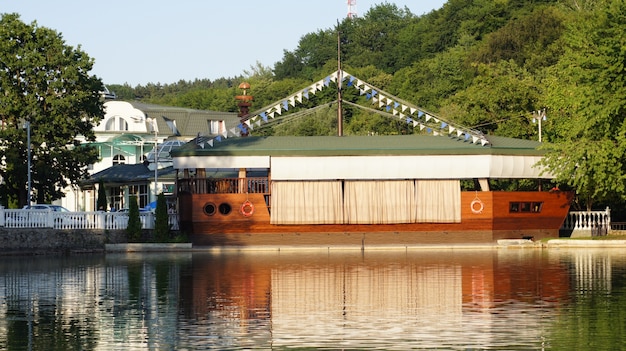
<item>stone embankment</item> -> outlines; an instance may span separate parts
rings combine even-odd
[[[83,252],[92,252],[104,251],[105,244],[110,243],[123,243],[127,241],[125,231],[118,230],[114,231],[94,230],[62,230],[46,228],[36,228],[10,229],[0,228],[0,255],[27,253],[32,254],[60,253]]]

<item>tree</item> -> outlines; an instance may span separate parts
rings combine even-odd
[[[159,242],[168,242],[170,238],[170,232],[169,217],[166,199],[164,194],[160,193],[157,198],[157,201],[155,213],[155,240]]]
[[[97,210],[104,211],[108,210],[107,209],[107,201],[106,192],[104,184],[104,182],[101,178],[98,183],[98,189],[97,206]]]
[[[88,141],[95,141],[93,127],[104,115],[101,93],[103,85],[99,77],[88,75],[94,62],[85,52],[66,45],[61,35],[53,30],[38,26],[35,21],[29,25],[21,22],[18,14],[3,14],[0,20],[0,90],[2,94],[0,101],[0,174],[0,196],[4,202],[16,203],[20,206],[27,203],[27,149],[32,149],[32,186],[37,202],[44,203],[63,197],[65,188],[88,175],[87,166],[97,161],[98,155],[97,148],[82,145],[77,137],[82,136]],[[26,132],[22,126],[29,121],[31,128],[31,145],[26,145]]]
[[[129,209],[128,214],[129,218],[128,223],[126,230],[129,242],[139,242],[141,239],[142,230],[142,226],[139,215],[139,209],[138,205],[137,196],[131,195],[129,198]]]
[[[544,163],[556,175],[559,182],[575,188],[583,206],[591,209],[595,202],[626,200],[626,102],[624,98],[626,94],[626,44],[623,34],[626,29],[626,3],[621,0],[608,0],[589,10],[577,10],[569,14],[573,17],[567,30],[565,53],[555,66],[551,68],[543,84],[546,88],[546,98],[549,115],[553,121],[555,142],[550,147]]]

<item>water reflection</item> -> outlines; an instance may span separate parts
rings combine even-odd
[[[504,250],[477,251],[453,250],[419,251],[268,252],[219,254],[203,253],[54,257],[0,258],[0,349],[17,350],[75,350],[272,349],[434,349],[464,350],[471,349],[558,349],[618,349],[624,347],[626,311],[625,289],[626,255],[619,249],[587,250]]]

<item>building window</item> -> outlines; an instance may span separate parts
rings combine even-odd
[[[122,155],[118,154],[113,157],[113,164],[114,166],[120,164],[125,164],[126,162],[125,157]]]
[[[224,121],[222,120],[210,120],[209,123],[209,133],[213,135],[222,134],[225,128],[224,127]]]
[[[109,118],[105,125],[105,130],[110,131],[127,131],[128,129],[128,124],[124,118],[118,116],[114,116],[110,118]]]
[[[149,203],[149,201],[148,203],[149,197],[148,187],[145,183],[140,185],[131,185],[129,188],[129,195],[133,195],[137,196],[138,200],[138,204],[140,208],[146,207]]]
[[[123,189],[120,187],[110,187],[109,190],[110,197],[109,198],[109,203],[111,208],[117,210],[124,208],[123,195]]]

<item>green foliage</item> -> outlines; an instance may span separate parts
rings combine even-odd
[[[549,69],[543,83],[546,87],[546,103],[557,126],[553,137],[557,142],[549,146],[549,152],[544,162],[557,176],[558,182],[574,187],[588,209],[596,202],[606,202],[626,199],[626,103],[623,98],[626,93],[626,81],[624,71],[626,60],[626,44],[622,35],[626,28],[626,3],[616,0],[589,11],[572,12],[565,38],[565,52],[557,64]]]
[[[129,206],[128,217],[129,215],[128,224],[126,230],[129,242],[140,242],[142,238],[142,225],[140,220],[139,213],[138,200],[136,195],[130,195],[129,198]]]
[[[64,196],[63,188],[88,176],[87,166],[97,161],[98,153],[95,148],[81,145],[79,135],[90,141],[96,140],[92,128],[104,115],[100,92],[104,89],[100,78],[88,75],[94,62],[84,51],[67,46],[59,33],[44,27],[40,27],[34,22],[29,25],[22,22],[17,14],[3,14],[0,20],[0,89],[2,96],[0,103],[0,119],[3,126],[0,130],[0,157],[3,161],[0,171],[0,195],[6,202],[17,201],[21,206],[26,204],[27,152],[25,122],[30,122],[31,128],[32,168],[32,186],[38,203],[47,203]]]
[[[345,19],[335,27],[303,35],[296,49],[284,51],[283,59],[270,68],[258,63],[245,73],[255,99],[252,110],[264,108],[309,85],[337,69],[337,41],[341,42],[342,68],[369,83],[440,117],[490,134],[537,140],[539,128],[531,122],[533,110],[546,109],[548,118],[543,125],[542,139],[549,142],[545,164],[563,187],[574,188],[585,206],[589,207],[598,202],[622,202],[626,197],[626,110],[623,98],[626,94],[626,44],[623,34],[626,30],[626,8],[623,0],[581,1],[541,0],[534,1],[448,0],[442,8],[427,14],[413,15],[408,9],[385,3],[373,7],[358,19]],[[191,81],[183,81],[170,85],[152,84],[136,87],[108,85],[121,96],[131,96],[151,102],[203,109],[236,111],[234,96],[243,77]],[[257,135],[327,135],[336,133],[336,93],[328,89],[313,95],[300,106],[292,108],[277,121],[252,131]],[[412,127],[368,110],[344,104],[344,134],[414,134]],[[348,102],[368,106],[367,101],[354,89],[344,89],[343,99]],[[525,189],[537,185],[515,182],[493,184],[501,189]],[[12,175],[24,174],[23,162],[6,166]],[[13,159],[24,159],[22,148],[4,150]],[[10,140],[23,140],[23,133],[16,133]],[[323,106],[311,112],[302,112],[313,106]],[[25,184],[12,179],[8,184]]]
[[[157,201],[155,213],[156,218],[155,223],[155,240],[158,242],[169,242],[170,238],[170,232],[169,217],[166,199],[164,194],[160,193],[157,198]]]
[[[98,189],[97,206],[97,210],[106,211],[107,209],[107,199],[106,192],[104,184],[104,182],[101,178],[98,183]]]

